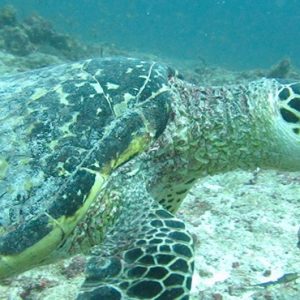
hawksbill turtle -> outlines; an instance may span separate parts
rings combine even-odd
[[[238,168],[249,169],[258,167],[291,170],[300,170],[300,82],[263,79],[245,84],[215,87],[199,87],[187,82],[174,70],[163,64],[131,58],[98,58],[0,77],[0,280],[40,265],[48,264],[82,252],[89,257],[86,267],[86,278],[79,290],[77,299],[188,299],[193,271],[193,240],[182,221],[175,217],[174,213],[197,178]]]

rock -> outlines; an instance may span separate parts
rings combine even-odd
[[[292,68],[291,60],[288,58],[283,58],[279,63],[272,67],[268,74],[267,75],[268,78],[288,78]]]
[[[27,55],[35,50],[34,46],[30,41],[25,31],[18,27],[7,27],[3,29],[2,33],[4,45],[5,50],[13,54],[22,56]]]
[[[0,29],[4,27],[5,26],[15,26],[17,22],[16,11],[13,6],[9,5],[5,6],[0,10]]]
[[[25,19],[23,24],[22,25],[29,38],[31,42],[35,44],[39,44],[48,43],[48,41],[52,39],[52,38],[55,34],[55,32],[51,23],[40,16],[36,14],[33,14]]]

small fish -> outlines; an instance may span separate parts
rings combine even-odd
[[[253,285],[254,286],[267,287],[273,285],[279,284],[283,284],[289,282],[297,280],[299,277],[300,279],[300,273],[294,272],[296,273],[289,273],[285,274],[274,281],[270,281],[257,284]]]

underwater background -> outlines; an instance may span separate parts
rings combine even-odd
[[[187,81],[199,85],[220,85],[244,83],[264,77],[300,80],[300,0],[104,0],[0,0],[0,76],[97,56],[131,56],[165,62],[176,68]],[[300,215],[300,172],[291,173],[256,169],[249,172],[239,170],[201,179],[190,193],[176,215],[184,221],[195,240],[195,269],[190,300],[300,300],[300,252],[297,246]],[[80,255],[50,265],[33,269],[16,277],[0,283],[0,300],[73,300],[84,278],[85,257]],[[291,274],[296,276],[287,281],[277,280]]]
[[[22,17],[35,12],[52,22],[57,30],[72,34],[83,41],[94,42],[108,42],[127,49],[145,51],[168,57],[188,59],[199,59],[209,64],[220,65],[234,69],[247,69],[255,67],[265,67],[273,64],[283,57],[290,57],[295,65],[300,66],[300,2],[295,0],[154,0],[27,0],[0,0],[0,6],[11,3],[18,10],[18,14]]]

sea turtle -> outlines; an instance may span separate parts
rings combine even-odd
[[[239,168],[247,169],[255,167],[300,170],[300,82],[263,79],[245,84],[219,87],[199,87],[184,81],[177,72],[163,64],[131,58],[98,58],[36,70],[0,78],[0,280],[40,265],[46,264],[80,253],[90,256],[86,268],[86,278],[78,293],[77,299],[188,299],[193,269],[193,240],[182,222],[173,215],[198,177]]]

